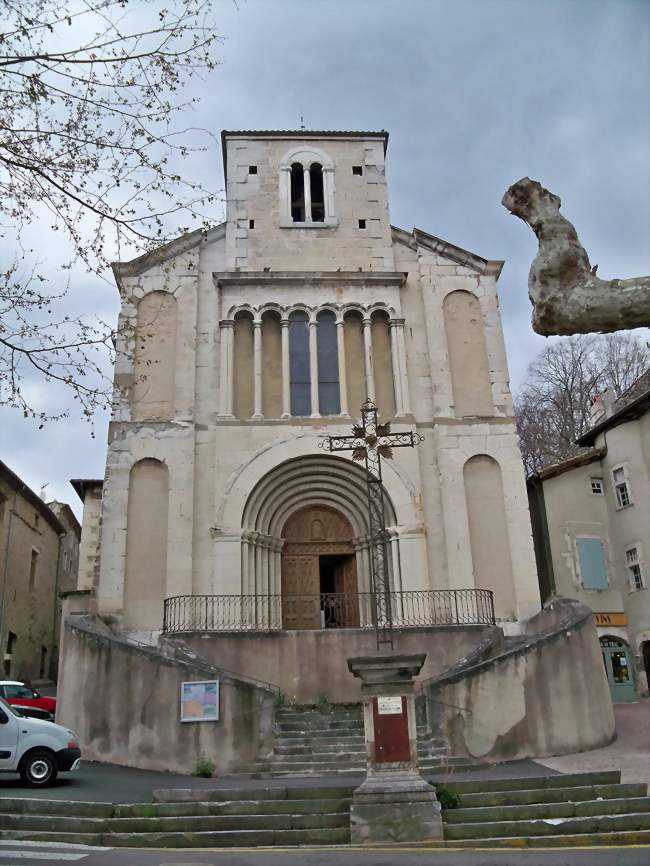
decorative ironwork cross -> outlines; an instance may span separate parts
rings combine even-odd
[[[325,436],[319,443],[319,447],[331,452],[352,451],[353,460],[365,463],[369,512],[369,526],[371,561],[371,583],[372,613],[376,630],[378,648],[383,644],[393,645],[393,621],[388,563],[387,538],[385,522],[384,493],[382,479],[381,458],[392,459],[392,449],[396,447],[413,447],[425,439],[416,432],[391,432],[390,423],[378,424],[378,408],[370,399],[361,406],[362,417],[361,423],[353,426],[351,436]]]

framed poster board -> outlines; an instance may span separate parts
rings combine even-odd
[[[181,682],[181,699],[180,722],[196,722],[219,721],[219,680]]]

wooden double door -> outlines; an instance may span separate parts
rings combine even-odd
[[[300,510],[289,518],[283,531],[284,540],[281,581],[283,629],[307,629],[359,627],[359,614],[356,557],[352,543],[352,532],[349,522],[338,512],[322,505]]]

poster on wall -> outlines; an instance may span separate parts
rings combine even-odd
[[[207,681],[181,682],[181,703],[180,722],[188,722],[218,721],[219,717],[219,680]]]

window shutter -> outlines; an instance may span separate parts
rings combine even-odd
[[[608,588],[609,584],[602,539],[593,538],[578,538],[576,540],[582,584],[585,589],[595,590]]]

